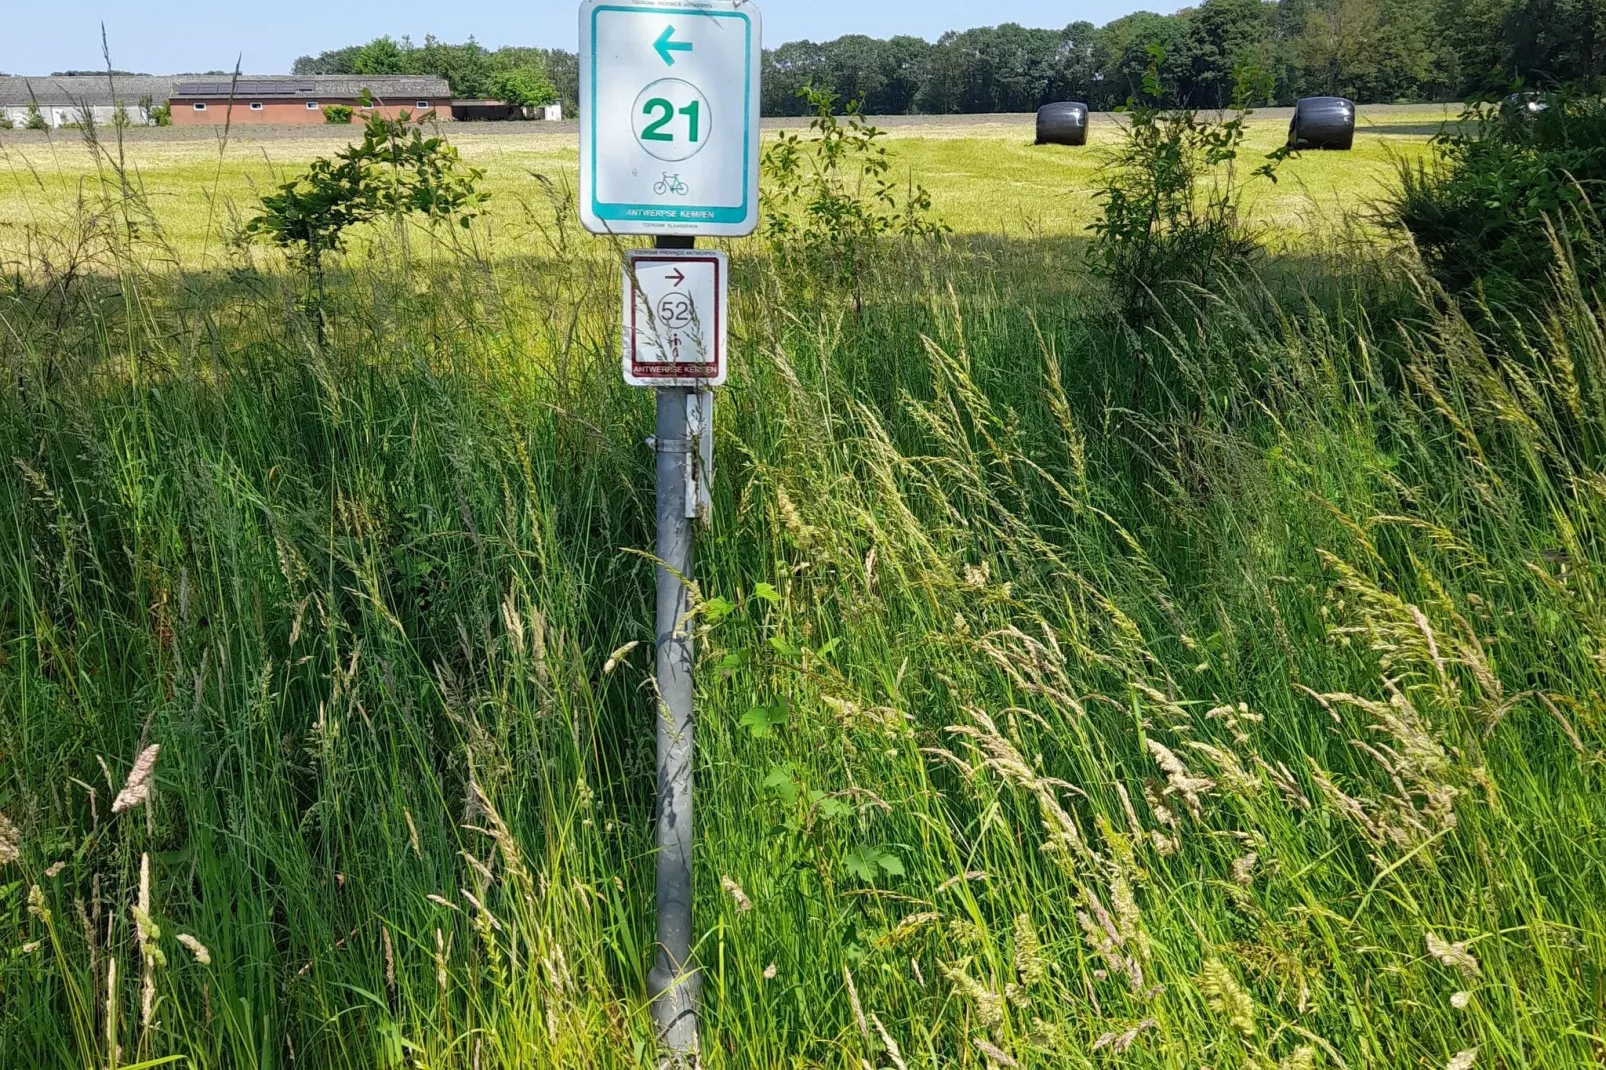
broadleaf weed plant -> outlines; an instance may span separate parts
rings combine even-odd
[[[1108,160],[1108,180],[1098,194],[1102,204],[1100,218],[1090,226],[1095,238],[1090,254],[1092,271],[1109,281],[1123,317],[1139,328],[1153,321],[1172,301],[1172,291],[1206,287],[1249,266],[1260,248],[1257,239],[1243,219],[1240,208],[1246,183],[1256,176],[1274,179],[1278,154],[1247,177],[1238,167],[1253,101],[1266,93],[1266,76],[1249,68],[1239,72],[1233,110],[1223,117],[1161,105],[1167,94],[1160,80],[1165,54],[1159,46],[1151,46],[1141,91],[1128,100],[1121,141]]]
[[[933,218],[931,194],[911,178],[901,186],[892,176],[895,164],[882,140],[885,133],[864,119],[859,101],[849,101],[842,117],[837,116],[838,95],[810,84],[799,91],[812,113],[807,137],[784,130],[765,151],[761,167],[768,184],[764,197],[764,235],[778,258],[797,264],[799,274],[851,287],[857,311],[862,315],[865,276],[878,243],[884,239],[931,240],[947,232],[947,227]]]

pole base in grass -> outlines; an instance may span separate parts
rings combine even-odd
[[[661,962],[651,969],[648,976],[648,991],[651,1002],[651,1011],[659,1041],[661,1070],[690,1070],[700,1065],[696,1005],[700,978],[697,970],[689,969],[677,973]]]

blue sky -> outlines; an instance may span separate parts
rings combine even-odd
[[[231,68],[240,53],[246,73],[283,73],[297,56],[389,34],[422,40],[427,33],[455,42],[473,35],[489,48],[509,43],[575,49],[578,4],[551,0],[479,0],[444,4],[436,0],[391,0],[368,4],[321,0],[279,0],[239,5],[207,0],[167,0],[147,6],[107,0],[67,0],[59,5],[17,1],[0,21],[0,73],[27,74],[101,66],[100,23],[105,22],[116,67],[152,73]],[[884,37],[903,32],[933,39],[945,30],[1012,21],[1031,26],[1059,27],[1081,18],[1100,23],[1141,8],[1172,10],[1180,0],[1143,3],[1139,0],[993,0],[987,3],[959,0],[763,0],[766,44],[808,37],[819,41],[852,32]]]

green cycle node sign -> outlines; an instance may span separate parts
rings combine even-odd
[[[593,233],[739,236],[753,232],[758,220],[759,77],[761,50],[760,14],[754,5],[736,0],[588,0],[580,7],[581,111],[580,177],[583,225]]]

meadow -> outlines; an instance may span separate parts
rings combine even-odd
[[[1007,237],[1081,236],[1096,216],[1102,154],[1120,135],[1117,120],[1098,115],[1088,148],[1035,147],[1032,116],[961,117],[952,123],[882,120],[900,169],[931,189],[939,217],[959,234]],[[316,155],[328,155],[343,138],[337,129],[231,130],[226,141],[209,130],[131,130],[122,149],[169,244],[189,266],[216,256],[261,194],[300,170]],[[1309,154],[1289,163],[1277,185],[1254,190],[1250,203],[1254,216],[1282,242],[1305,243],[1321,219],[1337,224],[1381,192],[1397,161],[1420,158],[1428,139],[1453,112],[1442,106],[1362,108],[1357,149],[1349,154]],[[485,186],[497,203],[489,228],[517,244],[535,218],[551,222],[551,203],[539,178],[572,187],[577,170],[577,134],[571,128],[546,133],[543,124],[519,124],[516,134],[474,123],[445,128],[466,162],[485,171]],[[12,257],[25,254],[24,233],[29,224],[59,227],[61,210],[75,207],[85,178],[100,170],[72,130],[50,135],[18,134],[0,144],[0,248]],[[1280,111],[1274,117],[1252,118],[1247,150],[1261,155],[1282,142],[1288,118]]]
[[[698,535],[697,916],[704,1066],[770,1068],[1569,1068],[1606,1062],[1606,549],[1606,308],[1558,261],[1525,308],[1472,310],[1441,293],[1374,213],[1400,157],[1420,157],[1439,113],[1402,113],[1350,153],[1301,156],[1245,203],[1269,251],[1255,267],[1183,296],[1141,329],[1121,320],[1084,256],[1102,150],[1032,149],[1026,123],[895,130],[888,139],[898,171],[925,185],[952,235],[884,244],[845,287],[753,238],[733,243],[733,374],[719,397],[712,523]],[[277,252],[232,240],[257,191],[331,144],[319,138],[128,142],[125,171],[71,139],[0,141],[0,362],[0,1067],[642,1067],[656,1065],[643,992],[652,956],[652,399],[619,382],[616,253],[574,223],[572,142],[448,131],[493,196],[471,228],[374,227],[334,266],[326,337],[306,312],[306,282]],[[1282,122],[1255,125],[1250,148],[1274,147]]]

